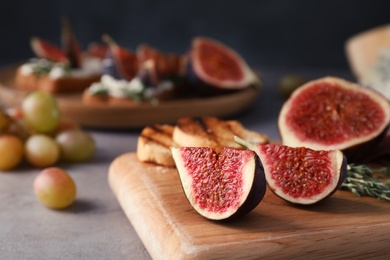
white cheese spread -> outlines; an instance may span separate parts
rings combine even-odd
[[[54,79],[71,76],[74,77],[82,77],[100,74],[102,74],[103,70],[103,63],[101,59],[93,57],[83,57],[82,63],[82,67],[78,69],[73,69],[69,68],[66,64],[52,62],[45,59],[39,59],[35,58],[31,59],[26,63],[21,66],[20,70],[23,75],[29,75],[33,74],[40,75],[47,75],[51,78]]]
[[[377,63],[360,78],[359,81],[361,84],[372,88],[383,94],[386,98],[390,99],[390,49],[384,49],[379,53],[379,57]]]
[[[143,84],[139,77],[135,77],[130,81],[125,80],[121,79],[116,79],[110,75],[105,74],[101,78],[100,82],[96,82],[91,85],[87,90],[90,94],[94,95],[105,94],[113,97],[120,98],[129,98],[139,100],[152,99],[162,93],[166,91],[171,91],[174,87],[173,82],[166,80],[162,81],[156,86],[150,87]]]

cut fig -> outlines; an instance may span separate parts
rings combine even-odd
[[[349,161],[361,159],[367,151],[383,139],[388,129],[390,118],[390,108],[388,100],[376,91],[342,79],[333,77],[327,77],[311,81],[298,88],[284,104],[279,115],[278,124],[283,145],[295,147],[303,146],[316,150],[342,150],[347,156]]]
[[[81,68],[82,64],[82,54],[79,43],[68,20],[64,18],[62,21],[62,27],[61,38],[62,48],[63,52],[67,55],[69,61],[72,68]]]
[[[259,157],[251,150],[241,150],[229,148],[224,148],[221,152],[217,153],[214,149],[206,147],[182,147],[180,148],[171,148],[172,153],[180,178],[181,183],[186,196],[192,207],[201,215],[206,218],[213,220],[220,220],[236,218],[245,215],[255,208],[261,201],[264,196],[266,189],[266,183],[264,173],[261,171]]]
[[[160,80],[170,78],[183,76],[183,62],[184,64],[183,58],[178,55],[174,54],[167,54],[160,51],[146,44],[142,44],[138,46],[136,53],[139,62],[142,70],[147,72],[150,77],[151,81],[156,86]]]
[[[216,93],[234,91],[243,89],[252,85],[259,85],[260,81],[258,77],[239,54],[229,47],[215,40],[203,37],[197,37],[193,39],[188,59],[188,77],[192,80],[195,85],[200,87],[201,92]]]
[[[89,44],[87,48],[87,53],[89,56],[98,58],[103,59],[107,57],[108,55],[108,47],[106,44],[102,44],[95,42],[93,42]]]
[[[112,60],[108,62],[113,66],[110,70],[106,70],[112,72],[111,76],[116,77],[119,75],[120,79],[124,79],[129,81],[134,78],[138,70],[138,61],[136,55],[132,52],[118,45],[112,38],[107,35],[103,35],[103,40],[108,44],[110,53],[109,56]],[[112,71],[115,70],[115,72]]]
[[[277,196],[287,201],[295,204],[306,205],[314,204],[329,197],[340,188],[346,177],[347,171],[347,157],[339,150],[318,151],[303,147],[290,147],[282,145],[270,144],[261,144],[253,145],[235,136],[235,140],[242,145],[255,151],[260,158],[268,186]]]
[[[30,41],[31,47],[34,53],[37,57],[45,59],[56,62],[65,63],[69,62],[69,61],[66,55],[61,49],[54,45],[37,37],[33,37]]]
[[[153,61],[155,65],[156,74],[160,79],[179,75],[183,72],[183,58],[178,55],[174,54],[167,54],[160,51],[146,44],[142,44],[138,46],[136,53],[139,61],[142,64],[149,61]]]

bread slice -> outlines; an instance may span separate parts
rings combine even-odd
[[[140,135],[138,139],[137,148],[137,156],[140,161],[145,162],[149,162],[161,165],[171,167],[176,166],[172,157],[170,147],[177,147],[172,138],[174,126],[166,124],[161,125],[157,124],[153,126],[147,126],[142,130]]]
[[[239,122],[235,120],[229,120],[225,121],[214,117],[206,117],[196,118],[186,117],[178,120],[173,132],[173,140],[178,146],[197,147],[210,147],[219,151],[224,147],[229,147],[239,149],[243,147],[234,141],[234,136],[237,136],[252,143],[260,143],[262,144],[270,142],[267,136],[247,129]]]
[[[41,90],[46,91],[52,93],[59,93],[80,92],[89,87],[92,83],[100,80],[101,75],[99,74],[82,75],[76,76],[67,76],[56,78],[52,78],[46,75],[42,75],[38,76],[34,74],[24,74],[20,68],[16,69],[15,78],[15,84],[16,88],[24,89],[30,91]]]

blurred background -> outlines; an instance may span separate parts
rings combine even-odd
[[[143,41],[163,51],[181,53],[185,53],[193,37],[200,35],[208,36],[219,40],[232,47],[242,55],[251,66],[262,68],[285,67],[302,67],[344,69],[348,68],[344,50],[344,43],[349,37],[367,29],[390,22],[390,1],[384,0],[358,1],[335,0],[323,1],[301,0],[268,0],[208,1],[202,0],[192,1],[170,0],[163,1],[151,0],[88,0],[84,1],[76,0],[57,1],[53,0],[23,1],[0,1],[0,26],[2,34],[0,42],[0,62],[2,66],[32,57],[29,41],[30,37],[37,36],[56,44],[60,42],[60,21],[62,16],[68,17],[84,50],[92,41],[101,42],[102,34],[108,33],[121,45],[133,50]]]

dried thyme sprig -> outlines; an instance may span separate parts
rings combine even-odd
[[[366,165],[359,165],[349,164],[348,167],[347,175],[346,179],[340,188],[349,190],[353,193],[358,196],[369,196],[377,198],[379,200],[385,200],[390,201],[390,181],[388,178],[390,175],[390,167],[383,167],[376,169],[371,168]]]

